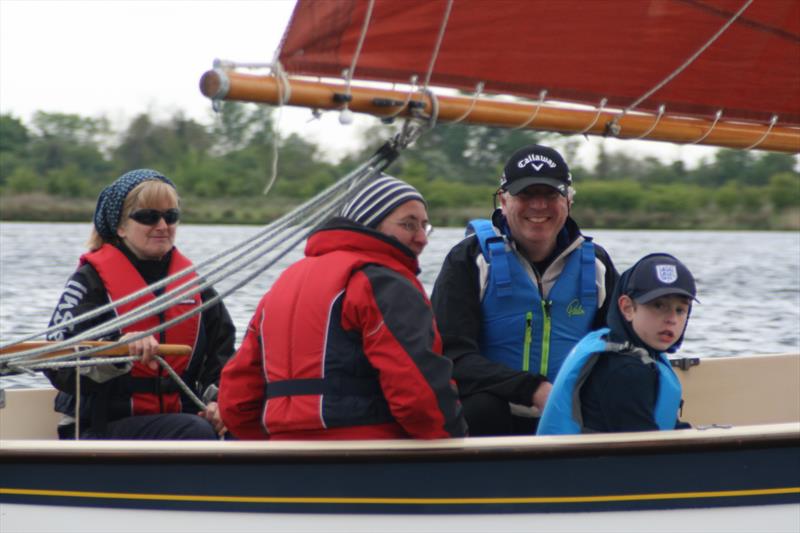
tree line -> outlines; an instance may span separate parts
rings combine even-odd
[[[320,147],[294,134],[278,139],[278,180],[266,198],[262,193],[271,169],[275,141],[271,107],[225,102],[220,112],[205,124],[178,113],[159,121],[145,112],[133,118],[122,131],[115,131],[107,118],[37,111],[28,124],[9,114],[0,114],[0,219],[89,220],[95,197],[104,186],[128,169],[157,168],[175,182],[184,201],[185,221],[201,222],[262,223],[325,188],[365,159],[398,129],[396,124],[376,126],[362,133],[362,150],[333,164],[323,157]],[[800,225],[800,178],[793,155],[720,149],[714,157],[689,170],[681,161],[666,165],[653,157],[638,157],[634,154],[600,152],[595,168],[571,164],[577,191],[574,213],[584,227],[799,229]],[[459,226],[472,217],[488,215],[505,158],[518,147],[535,142],[557,146],[569,162],[574,161],[579,141],[554,134],[459,125],[439,125],[402,154],[389,172],[415,185],[427,199],[434,224]]]

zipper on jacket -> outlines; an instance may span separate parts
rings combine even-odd
[[[523,371],[528,372],[530,368],[530,351],[532,335],[532,328],[533,312],[529,312],[526,314],[523,352]]]
[[[548,365],[550,344],[551,324],[551,311],[552,301],[542,299],[543,323],[543,328],[541,354],[541,360],[539,373],[544,376],[547,376]]]

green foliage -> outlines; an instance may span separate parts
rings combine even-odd
[[[362,132],[364,150],[333,164],[324,160],[318,147],[295,134],[279,140],[276,183],[266,200],[262,193],[273,172],[274,142],[272,109],[266,106],[225,102],[207,125],[178,114],[161,121],[146,113],[136,117],[120,132],[113,132],[105,118],[88,118],[70,114],[38,112],[29,125],[8,114],[0,115],[0,188],[4,218],[31,216],[56,219],[83,220],[89,218],[98,192],[121,173],[134,168],[156,168],[177,183],[188,221],[264,223],[325,188],[364,160],[399,129],[399,124],[374,126]],[[595,169],[571,165],[577,191],[572,213],[583,225],[597,227],[795,227],[800,203],[800,175],[796,172],[797,158],[785,154],[723,150],[691,171],[680,162],[664,164],[652,157],[637,158],[635,153],[607,152],[601,148]],[[428,201],[434,224],[461,224],[471,217],[488,215],[505,159],[519,147],[536,142],[556,146],[572,162],[582,139],[520,130],[441,124],[423,136],[395,162],[388,171],[418,188]],[[21,211],[8,196],[56,198],[45,209]]]
[[[8,114],[2,114],[0,117],[0,153],[23,154],[30,137],[28,130],[20,120]]]
[[[646,211],[680,214],[691,213],[701,208],[708,203],[709,193],[705,190],[696,186],[689,186],[677,184],[660,184],[649,188],[648,192],[642,206]]]
[[[46,189],[46,182],[38,173],[31,168],[26,166],[18,166],[6,177],[4,176],[4,188],[14,193],[28,193],[38,191],[42,191]]]
[[[717,189],[713,196],[718,207],[724,210],[734,210],[739,204],[740,186],[734,182],[730,182]]]
[[[630,211],[639,208],[644,202],[644,192],[640,184],[632,180],[623,180],[619,181],[597,181],[585,183],[577,188],[575,199],[575,204],[583,207],[601,210]]]
[[[422,162],[427,170],[427,179],[431,180],[440,179],[471,184],[496,185],[501,174],[503,165],[508,155],[520,147],[537,142],[537,136],[530,131],[483,127],[469,127],[459,124],[451,125],[443,124],[438,126],[416,142],[403,156],[403,161],[399,162],[400,170],[399,174],[403,174],[405,166]]]
[[[797,173],[789,172],[780,172],[770,177],[768,191],[769,197],[775,207],[779,209],[794,208],[800,207],[800,177]]]

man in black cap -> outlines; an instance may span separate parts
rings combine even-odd
[[[569,216],[574,191],[568,166],[560,154],[548,146],[532,145],[517,150],[506,163],[497,194],[500,204],[489,220],[472,220],[467,229],[467,237],[450,251],[437,278],[432,299],[446,354],[454,363],[454,372],[471,435],[531,434],[535,432],[536,417],[545,404],[556,375],[566,355],[586,333],[604,326],[609,299],[618,275],[607,253],[581,233],[577,225]]]
[[[566,359],[556,380],[537,430],[538,434],[573,434],[587,432],[611,432],[669,430],[689,426],[678,420],[682,391],[680,383],[665,353],[674,353],[681,345],[696,292],[695,280],[686,266],[670,254],[658,253],[644,257],[622,275],[614,293],[608,315],[608,327],[591,333],[584,337]]]

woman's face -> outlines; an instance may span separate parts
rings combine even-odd
[[[170,224],[166,222],[164,216],[159,217],[157,222],[153,225],[142,224],[128,216],[121,220],[116,234],[139,259],[148,260],[161,260],[173,247],[176,234],[177,222]],[[144,209],[152,209],[160,211],[162,215],[169,209],[177,209],[177,205],[172,201],[165,199],[152,205],[140,205],[132,209],[131,213]]]

